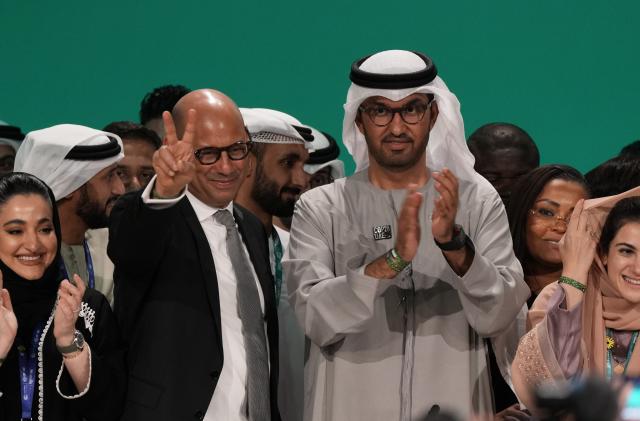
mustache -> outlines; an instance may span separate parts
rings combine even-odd
[[[390,134],[384,136],[382,140],[384,142],[395,142],[399,141],[408,142],[413,142],[414,140],[412,137],[407,134],[404,133],[398,136]]]
[[[281,189],[281,193],[291,193],[291,194],[299,196],[303,191],[302,189],[293,187],[284,187]]]
[[[238,179],[239,175],[239,173],[235,172],[233,173],[228,175],[218,174],[208,174],[206,175],[206,179],[210,181],[225,182],[234,181]]]

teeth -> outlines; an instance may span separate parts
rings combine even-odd
[[[18,259],[21,260],[32,261],[36,260],[40,258],[40,256],[18,256]]]
[[[623,275],[623,278],[625,281],[634,285],[640,285],[640,280],[638,279],[628,277]]]

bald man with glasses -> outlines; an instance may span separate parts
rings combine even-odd
[[[167,143],[154,154],[153,161],[156,176],[144,191],[125,196],[112,213],[109,253],[115,264],[116,297],[115,308],[128,347],[127,360],[130,372],[127,403],[121,420],[280,420],[277,407],[278,329],[273,279],[271,273],[266,236],[260,220],[232,202],[251,164],[246,158],[251,148],[251,142],[240,113],[233,101],[218,91],[198,90],[188,94],[179,101],[172,114],[165,112],[163,117],[167,133]]]

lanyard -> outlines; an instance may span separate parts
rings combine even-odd
[[[32,419],[32,405],[35,388],[39,341],[43,329],[41,324],[34,329],[31,343],[31,347],[27,350],[24,346],[18,346],[19,360],[19,366],[21,390],[21,417],[24,419]]]
[[[628,349],[625,363],[624,368],[623,375],[626,374],[627,369],[631,359],[631,356],[635,347],[639,332],[635,331],[632,335],[630,343]],[[606,374],[609,381],[613,378],[612,366],[612,350],[607,348]],[[606,332],[607,336],[613,338],[613,333],[611,329],[607,327]]]
[[[83,246],[85,257],[88,275],[89,277],[88,281],[88,285],[90,289],[95,289],[95,278],[93,264],[91,254],[86,240],[83,241]],[[60,268],[62,276],[72,282],[66,269],[63,259],[60,259]]]
[[[282,287],[282,266],[281,262],[283,254],[282,244],[276,231],[273,227],[272,236],[274,247],[275,274],[275,292],[276,306],[278,306]]]

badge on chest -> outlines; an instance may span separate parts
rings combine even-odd
[[[391,226],[389,225],[379,225],[381,226],[377,226],[373,227],[373,236],[374,240],[380,240],[391,239],[392,237]]]

